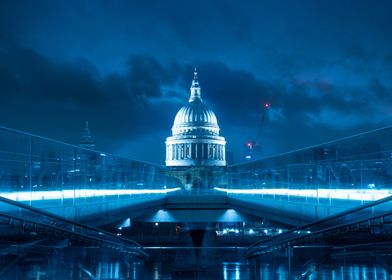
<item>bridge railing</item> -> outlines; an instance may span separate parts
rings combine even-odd
[[[313,243],[322,239],[326,235],[330,236],[331,232],[336,235],[346,235],[353,232],[355,233],[365,229],[377,228],[384,223],[391,223],[392,207],[392,196],[389,196],[382,199],[364,204],[325,218],[290,230],[270,238],[261,240],[251,245],[248,249],[248,256],[251,256],[260,252],[270,252],[274,250],[289,246],[289,244],[294,245],[293,241],[298,240],[304,243]]]
[[[254,195],[260,189],[259,194],[270,195],[279,195],[296,196],[302,191],[300,195],[309,199],[323,197],[323,192],[330,193],[335,190],[337,198],[347,196],[355,197],[359,200],[372,200],[384,197],[391,194],[390,190],[392,185],[392,126],[322,144],[254,161],[246,162],[228,166],[228,189],[239,190],[255,190]]]
[[[59,198],[75,198],[97,196],[129,194],[135,193],[126,190],[158,190],[155,194],[161,195],[160,190],[178,187],[178,182],[174,179],[166,176],[164,166],[122,158],[98,151],[86,149],[46,138],[2,127],[0,127],[0,195],[31,204],[35,200]],[[145,192],[139,193],[146,196]]]
[[[73,221],[40,209],[32,207],[26,204],[0,197],[0,222],[2,226],[2,238],[4,242],[8,235],[13,233],[18,234],[19,237],[25,235],[30,236],[30,239],[34,237],[48,237],[69,240],[70,243],[86,243],[97,246],[113,249],[121,252],[128,253],[145,258],[148,256],[143,247],[135,241],[123,238],[112,233]]]

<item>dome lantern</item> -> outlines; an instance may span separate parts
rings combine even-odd
[[[189,102],[196,101],[194,100],[200,99],[201,101],[201,89],[199,85],[198,76],[197,70],[195,66],[194,73],[194,75],[190,89],[190,93],[191,91]]]

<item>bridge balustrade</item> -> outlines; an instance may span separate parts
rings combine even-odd
[[[156,196],[162,196],[166,189],[172,189],[178,186],[178,182],[174,179],[166,176],[164,166],[150,163],[122,158],[98,151],[87,149],[46,138],[2,127],[0,127],[0,195],[32,205],[35,201],[57,199],[88,199],[96,197],[103,199],[108,196],[128,194],[135,197]]]
[[[272,197],[285,200],[299,200],[310,201],[314,200],[318,203],[330,203],[335,199],[344,199],[362,201],[376,200],[392,194],[390,190],[392,185],[392,134],[392,126],[379,129],[330,142],[258,160],[236,164],[227,167],[228,189],[233,194],[259,195],[265,198]]]

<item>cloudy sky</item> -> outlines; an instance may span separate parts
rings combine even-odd
[[[392,1],[331,0],[319,1],[292,0],[218,1],[102,1],[0,1],[0,125],[17,129],[75,144],[79,142],[85,119],[89,121],[97,149],[126,157],[160,163],[164,161],[164,139],[169,136],[174,117],[179,108],[187,102],[194,65],[198,68],[203,98],[216,113],[223,136],[227,138],[227,150],[235,151],[235,160],[240,161],[244,143],[256,137],[265,101],[271,104],[259,139],[265,155],[291,150],[391,124],[392,118]]]

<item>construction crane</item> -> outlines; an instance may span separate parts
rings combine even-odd
[[[245,146],[245,159],[247,160],[251,160],[258,159],[261,155],[262,151],[261,146],[261,141],[260,141],[265,119],[267,112],[270,107],[270,103],[264,103],[263,107],[263,111],[262,111],[260,123],[259,123],[257,132],[256,137],[254,140],[248,140]]]

